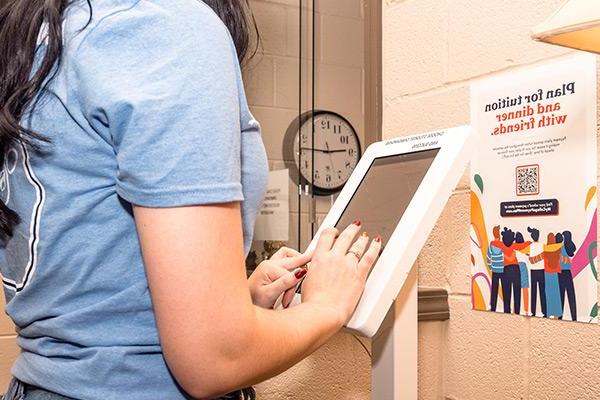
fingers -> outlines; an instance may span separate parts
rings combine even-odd
[[[339,232],[337,228],[330,227],[321,232],[315,251],[315,253],[321,252],[325,252],[330,251],[332,247],[338,236]]]
[[[332,251],[340,255],[345,255],[348,251],[360,229],[360,221],[355,221],[346,228],[339,236],[335,242]]]
[[[285,258],[281,260],[276,261],[284,268],[289,271],[293,270],[299,267],[303,267],[304,266],[311,261],[312,257],[312,252],[302,254],[292,257]]]
[[[287,299],[285,294],[282,303],[285,308],[286,304],[285,301],[288,300],[287,304],[289,305],[293,296],[295,286],[303,279],[307,272],[307,268],[298,268],[282,276],[278,279],[269,285],[269,290],[271,290],[274,298],[276,298],[284,292],[291,291],[291,295],[292,296],[288,295],[289,299]]]
[[[293,249],[284,246],[280,248],[272,255],[270,259],[273,260],[282,259],[288,257],[295,257],[301,255],[301,253]]]
[[[381,241],[381,237],[377,236],[371,243],[369,247],[361,259],[358,264],[358,271],[360,275],[365,280],[370,270],[379,256],[382,244]]]
[[[363,231],[363,232],[350,248],[346,256],[353,258],[357,263],[361,259],[363,254],[364,254],[368,244],[369,240],[368,234]]]

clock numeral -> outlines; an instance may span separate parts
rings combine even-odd
[[[342,130],[342,126],[340,125],[334,125],[333,130],[335,135],[336,134],[341,134]]]
[[[331,176],[332,175],[327,174],[326,177],[326,182],[329,183],[330,183],[332,179]]]
[[[352,167],[350,162],[348,161],[346,161],[345,166],[347,169],[351,169],[351,167]]]
[[[340,136],[340,142],[343,144],[348,144],[349,141],[349,137],[347,136]]]
[[[348,150],[348,154],[349,156],[353,156],[354,154],[354,150],[353,148],[349,148]]]
[[[321,126],[324,130],[325,129],[329,130],[331,126],[331,122],[330,121],[322,120],[321,122]]]

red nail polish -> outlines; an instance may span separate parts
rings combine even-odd
[[[375,242],[380,243],[381,241],[381,236],[377,236],[374,240]]]
[[[353,223],[354,225],[361,226],[361,221],[359,220],[355,220]]]
[[[305,268],[301,268],[303,269],[298,270],[295,274],[296,279],[300,279],[303,278],[306,274],[307,273],[307,269]]]

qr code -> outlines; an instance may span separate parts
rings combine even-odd
[[[520,166],[516,168],[516,191],[518,196],[529,195],[534,195],[539,194],[539,165],[527,165],[525,166]]]

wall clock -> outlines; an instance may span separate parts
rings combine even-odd
[[[295,181],[299,175],[301,182],[296,182],[302,185],[313,183],[313,194],[318,195],[329,195],[340,191],[350,176],[361,156],[361,148],[359,139],[356,131],[349,121],[341,115],[331,111],[320,110],[305,112],[291,124],[286,133],[283,150],[285,160],[294,161],[295,170],[291,175]],[[313,116],[314,114],[314,149],[312,141]],[[314,153],[314,170],[312,163]]]

